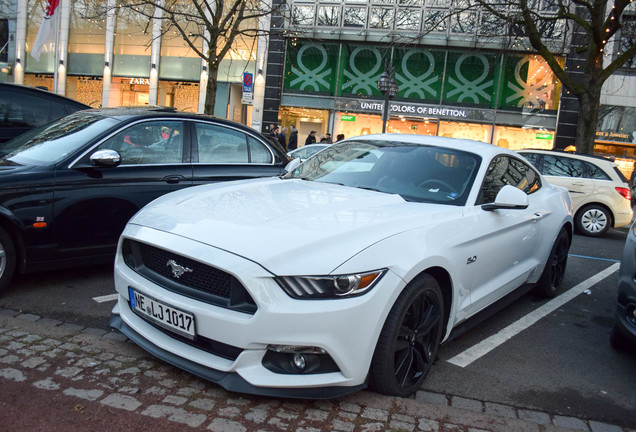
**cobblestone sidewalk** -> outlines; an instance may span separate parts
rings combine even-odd
[[[5,380],[65,395],[87,403],[93,403],[151,418],[159,418],[187,426],[184,430],[235,431],[385,431],[484,432],[547,431],[636,432],[612,425],[569,417],[552,416],[543,412],[519,409],[513,407],[432,393],[420,392],[412,399],[387,397],[364,391],[338,399],[322,401],[289,400],[241,395],[227,392],[220,387],[170,366],[152,357],[118,333],[74,325],[6,309],[0,309],[0,387]]]

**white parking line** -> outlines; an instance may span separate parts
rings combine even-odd
[[[118,294],[112,294],[110,295],[101,296],[97,297],[94,297],[93,300],[99,303],[101,303],[111,301],[116,301],[118,297]]]
[[[598,282],[609,276],[618,270],[620,263],[615,263],[605,270],[586,280],[557,297],[495,334],[448,360],[449,363],[462,367],[466,367],[478,359],[535,323],[542,318],[571,300]]]

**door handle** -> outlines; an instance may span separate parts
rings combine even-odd
[[[547,215],[549,213],[538,212],[540,211],[533,213],[532,218],[533,222],[535,222],[541,219]]]
[[[177,184],[181,182],[183,180],[185,180],[185,177],[181,175],[173,175],[169,176],[165,176],[162,180],[169,184]]]

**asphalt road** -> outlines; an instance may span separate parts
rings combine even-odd
[[[529,294],[524,296],[498,313],[442,347],[437,361],[422,389],[432,392],[543,411],[573,417],[595,418],[609,423],[631,427],[636,426],[636,353],[617,352],[609,346],[609,337],[615,309],[617,274],[615,270],[607,276],[502,343],[491,346],[491,350],[464,367],[451,363],[454,358],[501,331],[519,324],[527,315],[537,311],[549,302]],[[19,276],[0,297],[0,307],[17,310],[86,326],[106,329],[113,301],[98,303],[93,298],[113,294],[112,266],[108,265]],[[627,229],[616,229],[603,238],[591,238],[575,235],[570,254],[563,292],[579,287],[620,260]]]

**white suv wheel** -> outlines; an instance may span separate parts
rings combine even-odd
[[[590,236],[598,236],[604,234],[610,228],[610,217],[606,210],[601,207],[591,206],[585,206],[579,213],[579,215],[576,221],[577,227],[581,233]]]

